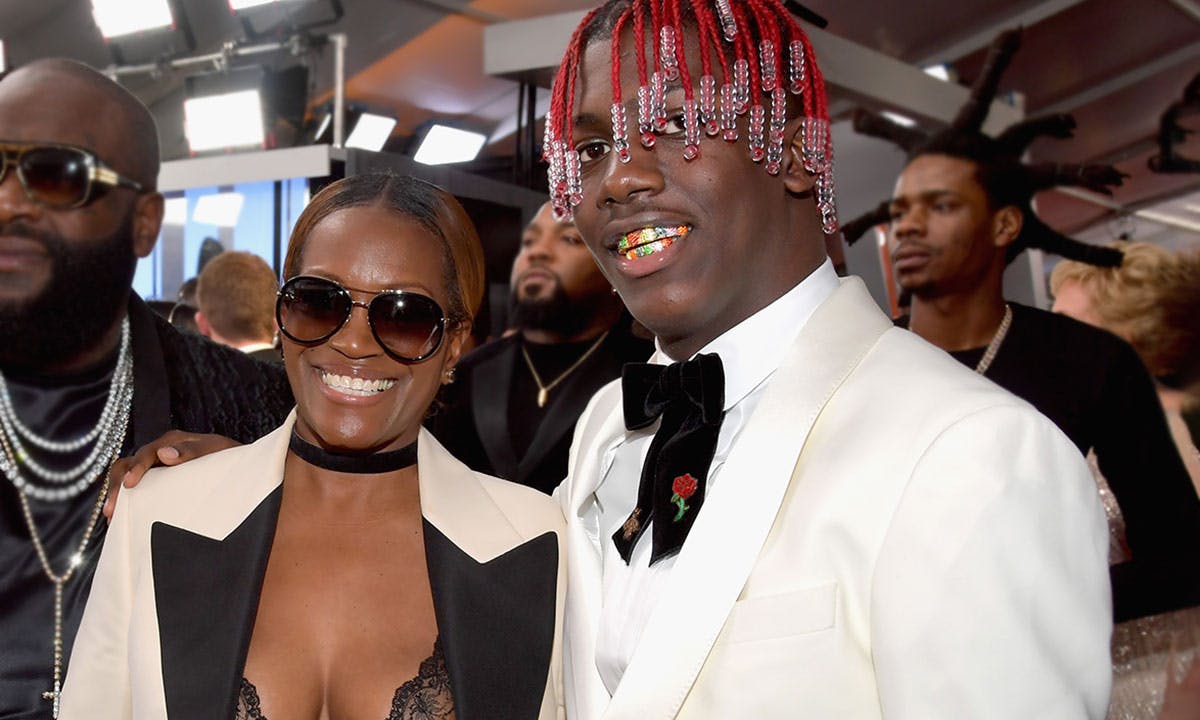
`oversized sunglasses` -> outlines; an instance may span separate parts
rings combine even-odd
[[[446,318],[443,310],[435,300],[419,293],[395,290],[380,291],[367,303],[355,301],[344,286],[329,279],[312,276],[295,276],[282,286],[277,296],[276,317],[280,331],[289,339],[302,345],[315,345],[327,341],[345,325],[355,306],[366,308],[369,325],[376,340],[389,356],[404,364],[421,362],[438,351],[445,333]]]
[[[98,191],[113,187],[125,187],[141,192],[144,188],[140,183],[120,175],[89,150],[71,145],[36,143],[15,143],[0,141],[0,183],[4,180],[9,169],[13,168],[27,196],[41,205],[54,209],[69,209],[83,206],[99,195]]]

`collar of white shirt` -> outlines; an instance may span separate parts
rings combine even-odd
[[[725,376],[725,394],[724,409],[728,411],[771,375],[780,364],[787,349],[792,345],[801,329],[819,305],[835,291],[839,282],[830,260],[826,259],[820,266],[784,295],[713,340],[696,354],[715,353],[721,357]],[[650,362],[668,364],[675,361],[667,355],[656,339],[656,351]]]

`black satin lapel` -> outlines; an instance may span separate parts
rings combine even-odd
[[[261,587],[275,530],[282,494],[282,486],[270,494],[226,539],[219,541],[159,522],[152,526],[151,546],[156,608],[161,645],[164,693],[169,720],[221,720],[234,717],[237,695],[257,609]]]
[[[513,373],[519,344],[509,339],[504,350],[475,368],[471,378],[471,405],[480,441],[490,461],[494,475],[505,478],[513,478],[517,468],[517,461],[509,435],[507,414]]]
[[[611,336],[596,353],[572,373],[557,390],[558,397],[551,395],[552,400],[545,416],[538,428],[514,476],[503,476],[516,482],[524,483],[526,479],[565,436],[574,429],[575,424],[593,395],[603,386],[620,376],[621,361],[611,355]]]
[[[158,438],[172,428],[169,386],[154,314],[138,296],[132,294],[128,305],[134,366],[134,393],[132,413],[132,443],[127,442],[127,448],[139,448]]]
[[[555,533],[547,532],[483,564],[476,562],[429,522],[424,522],[424,538],[435,611],[458,720],[536,720],[539,714],[552,658],[555,619],[558,549]]]

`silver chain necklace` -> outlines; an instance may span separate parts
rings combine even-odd
[[[52,703],[52,717],[58,719],[63,675],[63,589],[80,565],[95,530],[108,493],[107,468],[119,453],[125,438],[132,405],[133,387],[132,358],[129,322],[126,317],[122,324],[121,348],[104,410],[95,428],[80,438],[63,442],[43,438],[25,427],[16,416],[2,373],[0,379],[0,470],[14,484],[35,551],[44,572],[54,588],[53,687],[41,696]],[[55,573],[35,523],[28,496],[44,501],[59,502],[76,497],[102,476],[101,487],[82,537],[62,574]],[[46,471],[31,460],[20,441],[22,437],[40,448],[54,452],[68,452],[80,449],[94,439],[95,446],[84,463],[67,472]],[[48,488],[33,484],[22,475],[21,466],[28,468],[43,479],[64,487]]]
[[[133,366],[129,323],[127,318],[123,321],[120,351],[104,410],[95,428],[80,438],[67,441],[56,441],[41,437],[26,427],[16,415],[6,383],[0,372],[0,437],[4,438],[5,451],[0,456],[0,469],[19,491],[39,500],[55,502],[73,499],[99,478],[111,460],[113,453],[120,450],[131,409],[133,390]],[[50,470],[34,460],[21,438],[42,449],[60,453],[78,450],[86,445],[79,440],[89,437],[94,438],[94,446],[85,459],[74,467],[63,471]],[[27,478],[23,469],[50,485],[36,484]]]
[[[1012,313],[1011,306],[1006,303],[1004,315],[998,328],[992,338],[983,355],[975,368],[975,372],[984,376],[992,363],[1011,325],[1012,319]]]

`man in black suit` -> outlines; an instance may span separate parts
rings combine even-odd
[[[511,277],[514,333],[481,347],[458,363],[455,382],[446,388],[442,407],[430,421],[432,431],[454,455],[474,469],[549,492],[565,477],[568,451],[575,423],[594,392],[620,375],[624,363],[645,360],[653,350],[652,342],[635,337],[630,330],[631,319],[592,259],[573,223],[554,220],[549,202],[542,207],[523,233],[520,250],[514,261]]]

